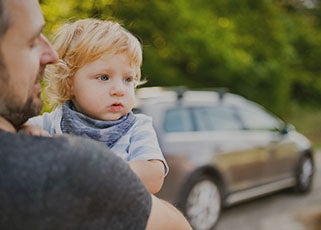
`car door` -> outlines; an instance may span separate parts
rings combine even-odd
[[[227,188],[231,192],[242,190],[262,184],[262,166],[265,165],[266,159],[266,153],[263,146],[266,146],[266,139],[256,135],[255,133],[244,130],[243,125],[236,114],[234,107],[233,107],[222,104],[216,106],[194,107],[193,110],[193,116],[196,124],[196,128],[199,133],[202,133],[209,138],[212,145],[212,157],[211,161],[223,174]]]
[[[249,132],[254,132],[256,137],[266,138],[266,143],[265,150],[266,160],[263,168],[262,166],[263,180],[264,183],[268,183],[275,182],[279,180],[288,178],[288,177],[292,176],[293,171],[295,162],[297,157],[297,151],[295,143],[291,142],[286,133],[282,133],[281,130],[284,125],[282,121],[276,117],[269,113],[261,107],[254,104],[249,104],[238,109],[241,118],[243,121],[245,126]]]

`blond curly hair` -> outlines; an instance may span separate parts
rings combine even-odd
[[[141,80],[142,50],[141,45],[137,38],[115,21],[103,20],[88,18],[69,23],[63,25],[53,39],[53,46],[58,53],[59,59],[57,63],[47,66],[43,80],[44,88],[43,92],[46,99],[50,106],[54,108],[60,105],[64,102],[71,99],[69,83],[67,79],[73,77],[77,70],[86,64],[95,61],[103,55],[108,54],[113,55],[125,52],[128,54],[132,65],[135,69],[137,74],[135,77],[136,86],[145,82]]]

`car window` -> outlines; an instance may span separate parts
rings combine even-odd
[[[235,115],[233,109],[229,107],[219,106],[214,106],[210,107],[197,107],[193,109],[193,114],[195,119],[196,127],[197,125],[197,130],[201,131],[224,130],[231,130],[242,129],[242,125],[241,123]]]
[[[164,125],[163,125],[165,133],[166,132],[187,132],[192,131],[194,130],[192,121],[190,113],[190,110],[186,108],[177,108],[173,109],[170,109],[165,112]]]
[[[259,107],[252,105],[245,105],[247,106],[239,107],[238,109],[240,117],[244,123],[245,128],[249,129],[262,130],[277,130],[280,126],[280,122],[278,119]]]

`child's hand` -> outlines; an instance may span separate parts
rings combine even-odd
[[[25,133],[26,134],[36,136],[40,136],[51,137],[51,136],[48,132],[41,128],[37,126],[25,124],[21,129],[21,131]]]

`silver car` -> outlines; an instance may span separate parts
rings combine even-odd
[[[170,171],[158,196],[171,202],[180,208],[191,224],[193,229],[202,230],[213,229],[217,222],[222,208],[279,190],[291,187],[301,194],[310,190],[314,172],[314,167],[312,146],[307,138],[296,131],[293,126],[286,124],[257,104],[237,95],[221,91],[191,91],[180,88],[176,90],[154,87],[137,89],[137,108],[133,111],[143,113],[152,117],[162,150],[169,165]]]

